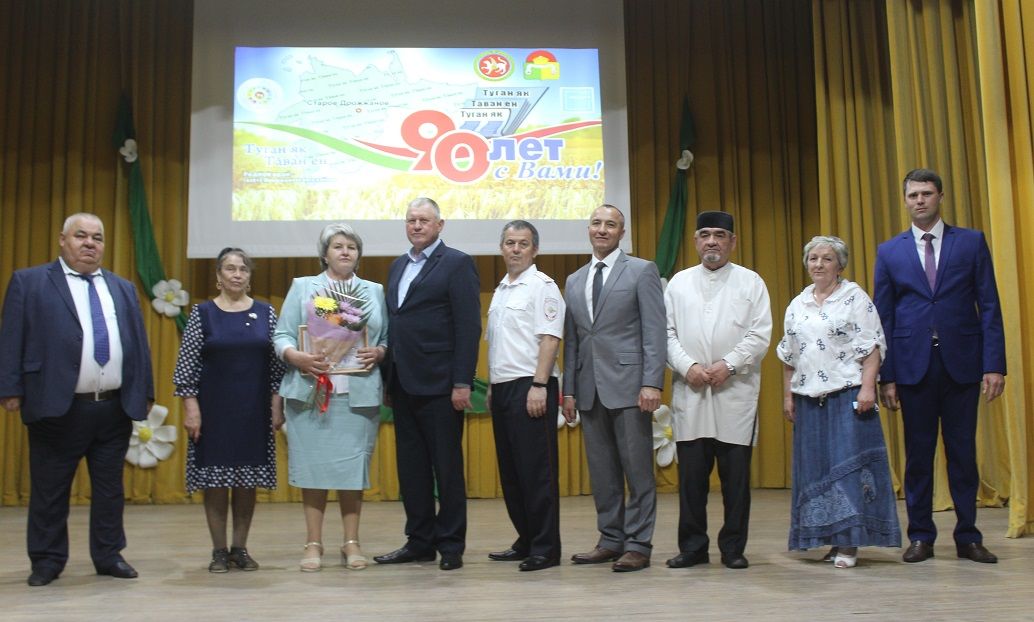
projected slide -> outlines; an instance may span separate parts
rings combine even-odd
[[[416,196],[434,196],[449,219],[488,219],[581,220],[604,200],[604,149],[597,49],[527,48],[384,48],[238,47],[235,51],[233,125],[232,221],[398,220],[401,206]]]

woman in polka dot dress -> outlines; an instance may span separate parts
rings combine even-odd
[[[253,300],[248,294],[253,261],[242,249],[225,248],[216,260],[218,296],[193,308],[184,332],[174,376],[175,394],[183,398],[184,424],[189,438],[186,472],[187,491],[204,490],[205,513],[214,547],[209,572],[226,573],[231,566],[254,571],[259,566],[247,551],[246,543],[256,501],[256,487],[276,488],[276,458],[274,433],[283,423],[282,400],[277,393],[285,367],[273,351],[272,336],[278,318],[270,304]],[[227,548],[227,525],[230,506],[233,510],[232,544]]]

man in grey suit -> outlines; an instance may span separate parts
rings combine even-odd
[[[661,282],[655,263],[625,255],[617,246],[625,233],[623,212],[611,205],[602,205],[593,212],[588,229],[593,255],[589,263],[568,277],[565,288],[566,313],[564,339],[563,414],[571,422],[577,409],[581,415],[600,538],[594,550],[571,557],[575,564],[613,563],[614,572],[638,571],[649,566],[655,520],[656,490],[653,468],[651,412],[659,408],[666,361],[666,323]],[[630,493],[625,500],[625,483]]]

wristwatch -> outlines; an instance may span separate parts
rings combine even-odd
[[[731,376],[736,374],[736,367],[731,364],[727,361],[724,361],[730,376]]]

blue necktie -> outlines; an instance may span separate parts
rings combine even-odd
[[[99,295],[93,280],[95,275],[77,274],[76,276],[86,281],[88,285],[91,318],[93,327],[94,359],[102,367],[110,360],[110,353],[109,336]]]

